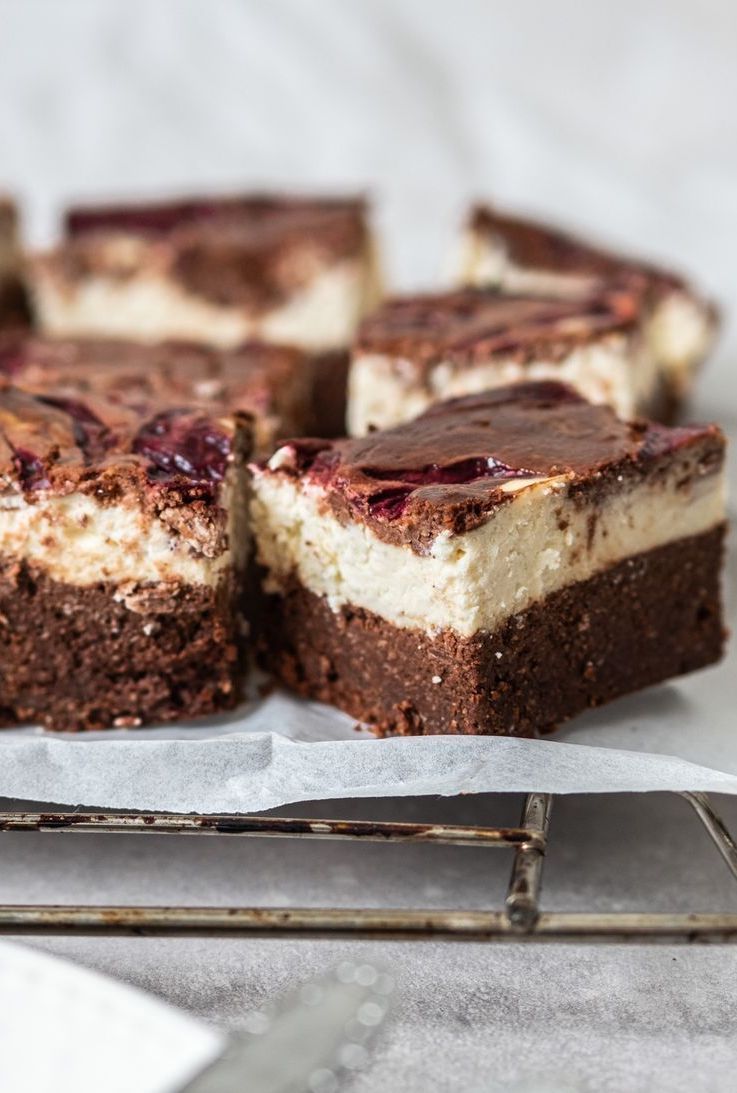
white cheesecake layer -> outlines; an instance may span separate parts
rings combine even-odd
[[[73,283],[65,283],[43,256],[34,263],[33,291],[40,323],[45,332],[53,336],[94,336],[130,338],[154,342],[170,338],[203,342],[227,349],[252,339],[296,345],[315,351],[345,347],[351,340],[357,324],[379,295],[374,264],[363,260],[346,260],[317,272],[304,287],[294,292],[285,303],[257,314],[237,306],[213,304],[187,291],[185,287],[159,270],[144,267],[124,276],[94,275]]]
[[[515,498],[495,511],[484,524],[464,535],[440,534],[426,556],[380,540],[362,523],[341,524],[325,509],[321,488],[282,475],[256,472],[250,516],[258,560],[267,570],[266,591],[280,593],[294,575],[311,592],[325,598],[335,612],[346,604],[364,608],[400,627],[417,627],[430,633],[449,628],[464,636],[494,630],[510,617],[565,586],[587,579],[628,557],[713,528],[725,518],[724,480],[720,474],[696,475],[693,455],[674,460],[666,480],[640,482],[596,504],[570,501],[566,477],[510,483]],[[686,487],[677,484],[695,473],[693,480]]]
[[[485,234],[466,230],[462,235],[458,266],[459,274],[457,279],[461,284],[482,287],[500,287],[505,293],[576,300],[597,286],[597,279],[587,275],[536,269],[518,266],[510,260],[503,242],[496,243]]]
[[[410,361],[369,353],[354,353],[350,368],[347,418],[349,433],[356,436],[366,435],[371,426],[384,429],[412,419],[435,402],[519,382],[549,379],[569,383],[590,401],[611,406],[620,417],[627,419],[637,416],[648,404],[657,390],[658,374],[653,355],[644,344],[627,335],[616,333],[575,349],[560,361],[542,359],[529,363],[502,356],[471,366],[457,366],[450,362],[439,362],[422,378]]]
[[[179,510],[164,511],[161,519],[141,511],[135,504],[99,504],[93,497],[80,493],[45,497],[41,491],[35,503],[28,503],[21,494],[9,490],[0,495],[0,557],[25,561],[44,570],[53,580],[83,587],[100,582],[170,583],[215,586],[230,567],[243,568],[247,551],[245,495],[241,471],[231,470],[226,477],[221,502],[227,513],[227,532],[225,537],[214,537],[210,528],[193,526],[190,512]]]

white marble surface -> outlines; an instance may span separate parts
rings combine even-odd
[[[690,268],[728,305],[737,305],[737,137],[735,120],[737,17],[731,0],[517,1],[449,0],[254,0],[64,0],[0,0],[0,181],[27,198],[29,230],[37,242],[50,236],[55,208],[69,195],[267,183],[366,186],[377,193],[392,277],[400,284],[431,283],[446,257],[459,211],[466,196],[490,192],[523,207],[549,212]],[[696,1091],[732,1089],[737,1055],[733,1031],[736,962],[733,949],[547,947],[215,941],[54,939],[42,945],[144,987],[219,1025],[236,1026],[247,1007],[348,953],[369,952],[398,972],[397,1008],[372,1067],[354,1083],[357,1090]],[[359,901],[480,906],[500,897],[508,859],[466,850],[202,841],[5,835],[0,846],[0,899],[302,903]],[[545,887],[549,907],[734,909],[737,891],[681,801],[657,796],[560,800]],[[358,815],[485,820],[506,804],[481,797],[457,801],[411,801],[339,806]],[[702,410],[736,421],[731,327],[718,360],[705,376]],[[737,802],[724,801],[724,812],[737,827]]]
[[[29,225],[36,240],[51,232],[54,206],[73,195],[264,183],[369,187],[381,200],[392,271],[403,282],[431,282],[444,258],[457,213],[468,195],[487,193],[595,230],[604,236],[680,262],[697,273],[726,299],[737,300],[733,239],[737,228],[737,144],[733,105],[737,85],[737,15],[730,0],[604,0],[588,5],[576,1],[426,0],[212,0],[64,0],[0,0],[2,63],[0,67],[0,179],[28,198]]]

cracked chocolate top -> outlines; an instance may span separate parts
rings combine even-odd
[[[153,264],[161,276],[162,269],[190,291],[216,304],[232,304],[256,311],[277,305],[327,265],[362,255],[368,239],[366,202],[362,199],[317,198],[259,195],[197,199],[129,205],[71,208],[65,218],[67,240],[55,256],[69,280],[111,271],[110,240],[125,237],[150,245]],[[140,269],[141,254],[135,257]]]
[[[0,475],[5,489],[20,489],[30,502],[44,491],[62,495],[77,491],[92,495],[99,502],[132,500],[146,508],[159,509],[186,506],[193,522],[199,520],[208,509],[217,506],[226,469],[246,443],[247,420],[236,415],[233,420],[213,418],[196,409],[163,408],[154,404],[133,408],[96,396],[64,397],[57,394],[35,395],[8,384],[0,387]]]
[[[303,410],[302,401],[306,396],[306,359],[298,349],[252,342],[232,350],[218,350],[196,344],[173,341],[150,345],[121,340],[24,338],[7,336],[0,338],[0,373],[25,389],[39,394],[52,393],[60,397],[99,396],[134,408],[151,403],[192,406],[201,405],[219,414],[240,409],[256,416],[256,433],[262,433],[265,445],[274,431],[294,430]]]
[[[468,226],[475,232],[499,237],[505,246],[510,260],[515,264],[526,268],[588,277],[608,283],[615,282],[634,290],[659,292],[675,288],[686,289],[687,285],[683,278],[672,272],[587,243],[576,236],[532,220],[501,213],[491,206],[482,204],[473,207]]]
[[[556,300],[502,294],[493,290],[469,288],[453,292],[402,297],[388,300],[361,325],[356,344],[359,351],[401,357],[422,370],[446,360],[460,366],[476,364],[496,355],[527,361],[544,355],[546,360],[561,360],[576,347],[611,333],[633,329],[636,323],[637,310],[628,294],[612,292],[583,301]]]
[[[384,541],[409,544],[416,552],[424,552],[441,531],[463,534],[484,522],[491,510],[512,499],[509,483],[565,475],[573,488],[590,492],[619,488],[624,478],[653,472],[657,458],[696,442],[705,442],[704,470],[716,469],[723,456],[724,438],[716,426],[673,428],[644,422],[624,423],[608,407],[591,405],[567,385],[547,381],[507,387],[438,404],[412,422],[359,439],[291,441],[276,453],[264,473],[293,475],[323,488],[326,502],[340,521],[363,521]]]

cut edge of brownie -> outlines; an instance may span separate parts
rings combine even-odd
[[[4,650],[0,684],[0,725],[39,724],[50,730],[74,732],[188,719],[232,708],[239,699],[244,673],[239,617],[235,608],[239,594],[227,578],[215,587],[186,585],[141,588],[127,599],[115,581],[79,586],[56,580],[42,569],[14,559],[0,558],[0,638]]]
[[[371,726],[377,734],[475,733],[532,736],[549,732],[577,714],[621,696],[717,662],[721,656],[725,639],[720,603],[720,573],[726,524],[627,558],[586,580],[564,587],[506,621],[497,630],[464,637],[451,630],[432,634],[417,628],[401,628],[364,609],[346,605],[334,613],[327,602],[293,580],[283,596],[265,596],[260,606],[256,641],[259,659],[281,682],[303,696],[332,704]]]

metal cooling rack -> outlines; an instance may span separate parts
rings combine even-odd
[[[737,912],[702,913],[546,912],[540,906],[542,870],[549,837],[552,795],[530,793],[525,800],[519,827],[486,827],[390,822],[303,819],[256,816],[211,816],[162,813],[56,813],[0,812],[0,832],[153,834],[306,839],[330,839],[397,843],[406,842],[509,849],[515,853],[503,909],[483,911],[388,909],[221,907],[0,905],[0,934],[235,936],[291,936],[414,939],[429,938],[534,941],[725,942],[737,940]],[[697,815],[736,881],[737,877],[737,844],[704,793],[681,793]]]

